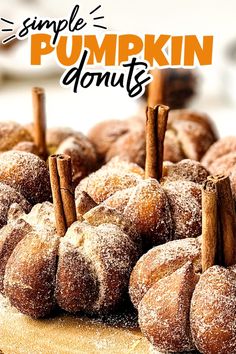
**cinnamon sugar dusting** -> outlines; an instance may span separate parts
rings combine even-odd
[[[191,306],[191,313],[190,317],[191,323],[191,329],[194,341],[198,349],[201,353],[208,354],[219,353],[217,354],[236,353],[236,275],[231,271],[222,267],[214,266],[205,271],[201,278],[194,291]]]
[[[5,183],[15,189],[20,193],[32,204],[34,204],[48,200],[50,200],[51,196],[50,184],[49,177],[49,172],[45,162],[35,155],[30,153],[25,152],[11,151],[0,154],[0,182]]]
[[[5,121],[0,122],[0,150],[1,152],[6,151],[11,149],[17,144],[20,142],[25,141],[32,141],[32,137],[29,133],[28,130],[19,124],[15,122],[11,121]]]
[[[188,261],[192,262],[197,273],[201,270],[201,247],[200,238],[189,238],[181,240],[176,240],[153,248],[141,257],[136,264],[131,274],[129,292],[134,306],[137,307],[142,298],[155,283],[162,278],[168,276],[181,267]]]
[[[167,196],[170,207],[173,223],[173,238],[178,239],[190,237],[198,237],[201,233],[201,188],[198,184],[188,181],[181,180],[165,183],[163,187]]]
[[[118,191],[127,188],[137,185],[141,179],[142,181],[143,171],[138,165],[115,159],[115,161],[111,160],[108,164],[104,166],[95,172],[89,175],[90,176],[81,182],[76,189],[75,194],[76,200],[79,195],[82,191],[84,191],[89,194],[96,203],[100,203]]]
[[[161,350],[175,352],[194,349],[189,327],[189,311],[192,293],[199,278],[195,275],[192,263],[187,262],[183,267],[177,270],[172,274],[158,281],[144,296],[139,305],[139,322],[141,330],[153,345]]]
[[[7,219],[8,211],[11,205],[11,204],[16,203],[26,212],[30,211],[31,207],[30,203],[18,192],[16,190],[5,184],[0,182],[0,228],[7,223]]]

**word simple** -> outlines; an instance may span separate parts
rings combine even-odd
[[[36,15],[33,19],[29,17],[23,21],[23,27],[19,30],[18,34],[18,38],[22,39],[27,36],[34,31],[39,31],[50,30],[53,32],[52,39],[52,44],[55,45],[59,36],[62,32],[66,30],[70,32],[81,31],[87,24],[82,17],[76,18],[78,14],[80,6],[76,5],[73,9],[68,19],[64,18],[65,19],[38,19]]]
[[[149,63],[150,67],[173,67],[177,66],[190,67],[198,65],[212,65],[213,36],[203,36],[199,39],[197,35],[173,36],[166,34],[162,34],[158,36],[151,34],[147,34],[143,37],[133,34],[114,34],[110,33],[98,36],[94,35],[75,35],[67,36],[61,35],[58,39],[57,44],[53,46],[51,35],[43,33],[31,34],[31,65],[40,65],[43,57],[52,53],[55,54],[60,65],[64,67],[72,66],[76,64],[85,49],[89,49],[88,65],[92,65],[101,64],[107,66],[118,66],[123,62],[127,62],[134,56]]]

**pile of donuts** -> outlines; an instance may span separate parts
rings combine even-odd
[[[218,139],[218,134],[209,116],[184,109],[169,111],[169,107],[160,103],[175,102],[170,90],[166,93],[169,74],[164,72],[157,75],[148,92],[148,107],[146,111],[146,124],[143,116],[120,121],[113,120],[100,123],[91,129],[87,136],[68,128],[46,128],[46,122],[44,89],[33,88],[33,123],[25,127],[13,122],[0,122],[0,292],[22,313],[35,318],[50,316],[60,309],[70,312],[100,316],[112,312],[126,304],[128,294],[137,311],[141,331],[157,350],[164,352],[184,352],[196,349],[203,353],[236,353],[236,221],[234,199],[236,194],[234,166],[236,144],[231,140]]]

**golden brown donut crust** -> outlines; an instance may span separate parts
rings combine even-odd
[[[219,266],[215,266],[210,268],[201,276],[193,294],[191,305],[191,311],[190,316],[192,336],[197,348],[201,353],[208,354],[216,354],[236,353],[236,278],[235,273],[230,270]]]
[[[116,159],[114,163],[113,160],[95,172],[91,174],[86,178],[82,180],[75,190],[75,195],[76,201],[78,201],[82,192],[86,192],[97,204],[101,203],[116,192],[120,190],[134,186],[142,179],[144,172],[138,165],[121,161],[121,162]]]
[[[5,269],[8,261],[12,253],[16,246],[25,236],[32,228],[31,227],[28,223],[21,219],[19,219],[13,224],[9,224],[5,226],[1,229],[0,238],[0,292],[3,292],[4,288],[3,282],[4,282]]]
[[[92,144],[83,134],[78,134],[77,137],[69,137],[62,142],[57,149],[55,153],[58,154],[65,154],[71,157],[72,167],[72,175],[73,183],[76,187],[80,181],[90,173],[97,169],[97,158],[95,150]]]
[[[59,237],[51,235],[51,234],[43,236],[33,232],[26,236],[17,244],[7,263],[5,272],[4,283],[4,287],[6,295],[10,300],[11,304],[23,313],[36,318],[43,317],[50,314],[55,304],[54,294],[57,258],[59,242]]]
[[[145,294],[140,303],[138,308],[139,312],[138,316],[140,328],[142,332],[157,349],[165,351],[177,352],[181,351],[194,349],[194,345],[191,338],[189,318],[190,304],[193,291],[198,280],[198,278],[195,273],[192,263],[187,262],[184,266],[168,276],[160,280],[151,287],[149,291]]]
[[[113,143],[121,136],[128,132],[129,130],[129,125],[126,121],[118,120],[107,120],[109,121],[104,121],[97,124],[92,128],[90,130],[88,133],[88,137],[92,142],[94,145],[98,155],[100,161],[104,161],[105,159],[106,154],[110,148]]]
[[[10,186],[15,189],[20,193],[32,204],[40,203],[46,200],[50,200],[51,196],[51,192],[49,176],[49,172],[45,162],[35,155],[30,153],[17,151],[8,151],[0,154],[0,181]]]
[[[207,178],[209,174],[209,173],[205,167],[197,161],[188,159],[186,159],[174,164],[175,163],[164,162],[163,169],[163,177],[161,183],[164,183],[169,181],[184,180],[194,182],[200,184],[202,184]]]
[[[68,230],[66,236],[62,239],[59,256],[59,266],[57,276],[57,283],[56,292],[59,305],[67,311],[83,311],[87,313],[95,313],[100,314],[108,312],[115,308],[119,303],[127,290],[129,277],[131,271],[138,258],[138,253],[136,244],[132,241],[130,237],[123,232],[116,226],[112,224],[102,224],[97,227],[92,226],[88,224],[75,222]],[[69,251],[69,263],[65,258]],[[78,287],[80,280],[82,288]],[[81,290],[85,295],[81,296]],[[66,273],[70,275],[65,278]],[[76,268],[79,272],[75,272]],[[72,257],[73,253],[75,257]]]
[[[32,153],[38,156],[40,156],[40,155],[39,151],[37,147],[33,142],[23,141],[21,142],[20,142],[13,147],[12,150],[21,151]]]
[[[168,160],[173,162],[177,162],[185,158],[190,158],[199,161],[203,156],[211,145],[218,139],[218,133],[212,120],[205,114],[186,109],[175,110],[170,111],[164,146],[164,160]],[[101,162],[108,161],[115,156],[119,156],[123,159],[137,163],[143,168],[145,164],[145,117],[133,117],[133,118],[121,121],[117,120],[112,120],[99,123],[90,130],[89,137],[94,144]]]
[[[24,141],[28,141],[30,142],[32,141],[32,137],[28,130],[19,124],[15,122],[11,121],[2,121],[4,122],[0,122],[0,152],[5,152],[3,151],[11,150],[14,146],[20,142]]]
[[[145,141],[145,134],[144,129],[139,131],[137,130],[131,131],[123,135],[113,143],[107,153],[105,158],[106,162],[110,161],[113,157],[118,156],[122,159],[135,163],[144,168],[145,164],[145,154],[146,156],[145,150],[146,146]]]
[[[222,157],[232,152],[236,152],[236,137],[234,136],[229,136],[220,139],[212,145],[203,157],[201,161],[203,165],[209,169],[211,168],[212,163],[216,162],[217,159]]]
[[[178,110],[170,111],[168,121],[168,125],[167,129],[170,129],[175,132],[176,135],[181,146],[181,150],[186,158],[194,159],[195,160],[200,161],[203,156],[208,149],[218,138],[218,134],[214,124],[210,117],[205,114],[197,112],[190,110],[185,109],[183,110]]]
[[[62,241],[59,251],[59,259],[57,271],[56,288],[56,299],[58,304],[61,308],[73,313],[88,310],[96,300],[98,295],[98,282],[93,264],[86,255],[81,252],[79,247],[75,247],[70,243]]]
[[[167,196],[159,183],[154,179],[149,178],[141,181],[133,188],[132,193],[127,204],[124,211],[124,215],[135,225],[137,231],[142,237],[144,248],[149,248],[153,245],[157,245],[172,239],[172,221]]]
[[[175,240],[159,246],[154,247],[141,257],[136,264],[131,274],[129,292],[133,305],[138,309],[138,305],[143,297],[154,284],[163,278],[170,275],[183,266],[188,261],[192,262],[197,273],[201,270],[201,244],[199,238],[187,238],[189,239]]]
[[[70,137],[78,138],[80,141],[84,135],[83,134],[68,127],[51,127],[47,129],[46,134],[46,140],[48,149],[50,154],[54,154],[56,150],[63,141]]]
[[[191,237],[198,237],[201,233],[201,219],[202,215],[201,194],[201,186],[197,184],[190,181],[180,180],[175,181],[171,181],[167,182],[163,185],[163,188],[167,197],[169,205],[172,218],[173,228],[173,239],[179,239]]]
[[[13,188],[5,184],[0,182],[0,228],[4,226],[7,223],[8,213],[10,207],[13,203],[17,203],[25,212],[29,212],[31,208],[31,206],[29,202],[18,192]]]
[[[211,174],[223,174],[230,175],[234,168],[236,163],[236,151],[234,151],[220,157],[215,160],[209,167]]]

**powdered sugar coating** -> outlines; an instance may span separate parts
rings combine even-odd
[[[126,121],[118,120],[107,120],[109,121],[104,121],[97,124],[89,131],[88,136],[94,145],[101,161],[102,162],[105,160],[106,154],[112,144],[121,136],[129,131],[129,125]]]
[[[165,163],[163,167],[163,177],[162,182],[163,184],[166,180],[169,181],[175,181],[180,179],[182,180],[186,180],[201,184],[206,180],[209,174],[205,167],[202,165],[197,161],[192,160],[188,159],[185,159],[175,164],[171,163]]]
[[[187,109],[180,110],[174,110],[170,111],[168,122],[168,129],[172,129],[175,133],[181,145],[181,149],[184,154],[186,158],[188,158],[199,161],[212,144],[217,140],[218,134],[215,126],[213,122],[210,117],[203,113],[198,112]]]
[[[95,172],[90,175],[77,186],[75,193],[75,197],[77,200],[82,191],[84,191],[89,194],[96,203],[100,203],[119,190],[123,190],[123,189],[137,185],[142,178],[139,173],[131,172],[134,168],[138,171],[143,171],[141,168],[134,164],[130,164],[126,162],[120,161],[114,166],[113,163],[105,165],[101,168]]]
[[[193,263],[187,262],[183,267],[177,270],[172,274],[160,280],[152,286],[142,299],[139,305],[139,324],[142,332],[154,346],[161,350],[174,352],[179,351],[190,350],[194,348],[191,337],[189,321],[189,316],[191,297],[198,278],[194,272]]]
[[[124,214],[125,209],[131,196],[133,192],[133,188],[127,188],[120,191],[118,191],[104,201],[103,204],[110,207],[115,209],[120,212]]]
[[[32,227],[26,222],[22,219],[17,219],[14,223],[10,223],[5,226],[1,229],[0,236],[0,292],[4,291],[3,281],[4,282],[5,269],[8,261],[12,253],[16,246],[32,229]]]
[[[4,121],[0,122],[0,150],[1,152],[6,151],[11,149],[17,144],[22,141],[32,141],[32,137],[29,133],[27,129],[24,128],[24,127],[17,123],[12,121]]]
[[[178,269],[182,267],[187,261],[191,261],[193,264],[196,272],[201,271],[201,243],[200,238],[187,238],[187,239],[171,241],[159,246],[155,247],[150,250],[139,259],[131,273],[129,291],[132,303],[137,308],[142,298],[153,285],[161,279],[170,275]]]
[[[88,311],[96,300],[98,292],[98,281],[94,263],[81,251],[82,247],[73,244],[62,238],[59,250],[59,259],[57,271],[56,286],[56,298],[59,306],[69,312]]]
[[[236,137],[234,136],[229,136],[220,139],[212,145],[203,157],[201,163],[205,166],[209,169],[210,169],[211,165],[219,158],[228,154],[232,152],[236,152]]]
[[[137,130],[134,129],[123,135],[115,142],[111,146],[106,155],[106,161],[111,160],[114,156],[118,156],[122,159],[132,162],[136,163],[143,168],[145,165],[146,146],[145,141],[145,131],[143,125],[143,129]]]
[[[107,166],[105,167],[110,168],[115,168],[120,169],[127,172],[135,173],[139,175],[144,178],[145,173],[143,168],[138,165],[138,164],[128,161],[123,160],[123,159],[118,156],[113,158],[103,167]]]
[[[30,153],[25,152],[13,151],[8,151],[0,154],[0,182],[5,183],[15,189],[19,192],[32,204],[39,203],[51,199],[51,192],[49,176],[49,172],[45,162],[35,155]]]
[[[12,204],[9,209],[8,216],[8,224],[1,229],[0,236],[0,291],[3,291],[3,280],[5,272],[5,268],[10,257],[19,242],[30,233],[36,233],[39,235],[50,235],[54,236],[56,233],[55,220],[54,213],[54,209],[52,204],[48,202],[43,202],[45,203],[35,205],[27,215],[19,204]]]
[[[235,166],[236,162],[236,151],[234,152],[232,152],[220,157],[211,164],[209,168],[211,174],[221,174],[230,175]]]
[[[166,132],[165,136],[164,145],[164,160],[167,161],[177,162],[185,158],[185,156],[181,148],[181,145],[174,131],[170,129],[169,128]]]
[[[38,235],[35,231],[32,231],[23,238],[16,246],[7,263],[5,272],[4,283],[5,292],[11,303],[14,306],[23,313],[36,318],[43,317],[49,314],[52,310],[55,303],[54,294],[56,270],[57,258],[57,251],[60,238],[47,233]]]
[[[26,212],[30,212],[31,206],[23,196],[18,192],[16,190],[5,184],[0,182],[0,228],[3,226],[7,223],[7,219],[8,211],[12,203],[18,203],[21,208]]]
[[[235,273],[230,270],[217,266],[215,266],[210,268],[201,276],[193,294],[191,305],[191,312],[190,316],[192,333],[195,344],[199,351],[204,354],[216,354],[236,353],[236,278]]]
[[[21,141],[12,148],[12,150],[21,151],[32,153],[38,156],[40,156],[40,154],[38,148],[33,142],[27,141]]]
[[[118,226],[125,234],[129,235],[133,242],[138,246],[140,246],[140,255],[141,253],[141,239],[140,235],[137,231],[135,225],[124,215],[117,210],[113,208],[111,208],[104,204],[101,204],[93,208],[83,215],[84,220],[88,222],[89,224],[94,226],[98,226],[102,224],[112,224]]]
[[[140,245],[132,229],[133,225],[126,223],[121,216],[117,218],[117,212],[113,210],[115,214],[109,215],[98,222],[97,226],[93,226],[85,222],[81,223],[75,222],[68,230],[65,238],[59,238],[56,234],[53,204],[46,202],[34,206],[29,214],[25,214],[17,205],[13,205],[10,211],[9,225],[6,226],[7,230],[0,238],[0,254],[2,254],[0,266],[0,275],[4,280],[6,296],[10,299],[11,304],[24,313],[37,318],[50,314],[55,304],[55,289],[58,305],[70,312],[84,311],[90,313],[103,313],[111,311],[118,305],[127,290],[130,273],[140,254]],[[111,218],[115,224],[108,223]],[[105,209],[104,205],[98,207]],[[59,243],[61,248],[58,253]],[[120,228],[115,223],[119,224]]]
[[[177,181],[171,181],[164,184],[163,188],[167,196],[170,207],[173,225],[173,239],[179,239],[189,237],[198,237],[201,233],[201,187],[197,184],[189,181],[179,180]]]
[[[80,138],[85,136],[83,134],[68,127],[51,127],[47,129],[46,136],[47,146],[50,154],[54,154],[59,145],[65,140],[70,137]]]
[[[55,220],[54,207],[52,203],[48,202],[43,202],[45,203],[37,204],[31,209],[30,213],[21,215],[20,218],[24,220],[34,228],[39,234],[41,233],[45,233],[53,235],[56,234],[56,225]]]
[[[78,133],[76,137],[69,137],[62,142],[58,147],[55,154],[65,154],[71,157],[72,166],[73,182],[75,186],[85,177],[91,172],[95,170],[97,166],[97,158],[95,150],[91,142],[82,133]]]
[[[117,226],[110,224],[103,224],[97,227],[90,226],[89,224],[75,222],[68,230],[61,243],[59,258],[59,265],[57,277],[57,296],[60,306],[69,311],[74,311],[83,310],[90,313],[101,313],[112,310],[119,302],[127,289],[129,276],[133,266],[138,257],[137,246],[132,241],[129,236],[122,232]],[[68,247],[78,253],[74,260],[76,263],[78,259],[81,265],[81,259],[85,259],[83,262],[93,265],[88,269],[92,269],[90,276],[94,273],[94,284],[97,284],[97,293],[91,292],[91,286],[86,287],[86,283],[91,283],[91,279],[87,282],[82,282],[85,286],[84,291],[86,291],[87,300],[85,305],[79,295],[80,289],[75,295],[75,286],[81,277],[88,277],[87,270],[73,274],[73,270],[70,271],[71,277],[67,279],[66,288],[63,284],[63,278],[60,271],[60,262],[64,257],[64,262],[63,266],[69,266],[71,269],[71,263],[67,264],[63,254],[68,252]],[[73,298],[68,298],[67,295],[72,289]],[[91,295],[94,301],[89,301]],[[79,270],[75,263],[74,268]],[[81,266],[81,271],[85,268]]]
[[[104,204],[116,209],[130,219],[142,237],[144,242],[148,247],[162,243],[172,239],[191,237],[198,237],[201,233],[201,187],[196,183],[184,180],[172,181],[167,179],[162,187],[157,181],[150,179],[140,181],[135,187],[125,189],[117,192],[103,202]]]
[[[172,221],[167,198],[159,183],[154,179],[148,178],[150,179],[142,180],[133,189],[128,202],[124,210],[124,214],[135,226],[138,233],[142,236],[144,247],[148,247],[166,242],[172,238]]]

